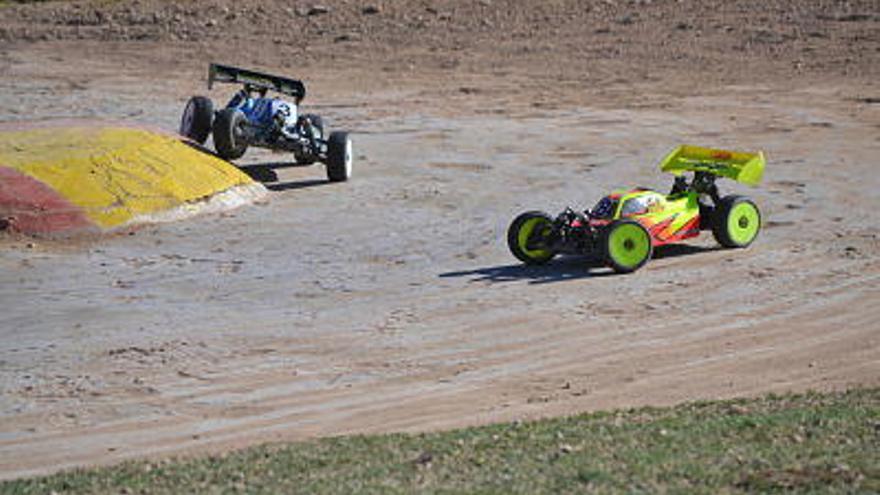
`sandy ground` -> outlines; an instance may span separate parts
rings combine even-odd
[[[877,159],[880,155],[879,16],[873,3],[777,2],[759,24],[767,35],[745,30],[735,17],[757,16],[755,2],[731,2],[725,9],[661,2],[592,2],[583,13],[564,2],[540,2],[519,14],[503,2],[399,2],[370,14],[358,2],[329,3],[330,12],[309,15],[308,4],[296,4],[290,16],[319,38],[305,47],[298,74],[310,88],[307,107],[355,134],[355,177],[347,184],[327,184],[321,167],[294,168],[286,155],[252,151],[239,164],[273,191],[266,201],[228,213],[144,228],[104,238],[63,243],[11,237],[0,238],[0,477],[9,478],[147,456],[212,452],[263,442],[367,432],[421,431],[619,407],[880,384],[880,242]],[[216,46],[242,48],[223,60],[284,72],[286,52],[241,47],[252,35],[268,44],[276,34],[239,28],[232,40],[165,29],[163,21],[215,29],[169,3],[118,2],[111,21],[74,25],[95,13],[87,2],[8,6],[0,31],[0,118],[6,125],[55,119],[110,119],[174,130],[186,97],[203,90],[205,66]],[[571,256],[539,268],[522,267],[506,250],[507,223],[522,210],[587,207],[611,188],[641,185],[666,190],[671,180],[653,167],[666,152],[681,142],[766,151],[769,162],[764,184],[756,189],[723,182],[722,190],[752,195],[764,213],[765,229],[748,250],[720,250],[708,234],[685,246],[662,248],[643,271],[618,277],[591,261]],[[704,33],[705,45],[673,40],[662,50],[655,31],[674,37]],[[679,61],[698,60],[710,69],[682,77]],[[505,28],[496,47],[482,20]],[[204,12],[224,12],[225,4],[202,2]],[[720,47],[750,37],[739,52]],[[131,20],[160,13],[153,25]],[[557,20],[533,27],[535,15]],[[283,4],[266,3],[267,17]]]

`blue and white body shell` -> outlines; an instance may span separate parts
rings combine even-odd
[[[255,127],[268,128],[279,125],[283,128],[289,128],[296,124],[298,116],[297,104],[276,98],[256,97],[245,96],[239,93],[234,96],[230,101],[226,108],[236,108],[245,114],[249,123]]]

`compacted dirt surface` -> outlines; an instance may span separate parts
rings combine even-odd
[[[309,91],[304,109],[323,114],[333,129],[350,129],[355,139],[355,173],[350,183],[326,183],[323,167],[291,167],[291,156],[252,150],[237,164],[272,190],[267,200],[238,210],[89,239],[47,240],[2,234],[0,246],[0,478],[11,478],[135,458],[216,452],[261,442],[369,432],[421,431],[620,407],[880,384],[880,175],[880,11],[875,1],[522,1],[472,0],[370,2],[128,1],[0,3],[0,118],[5,129],[56,122],[119,122],[174,131],[187,97],[202,93],[223,101],[235,88],[204,89],[208,61],[224,62],[304,78]],[[652,262],[633,275],[617,276],[593,260],[565,256],[544,267],[523,267],[506,251],[506,225],[521,211],[589,207],[604,193],[622,186],[670,187],[671,179],[654,168],[661,157],[680,142],[767,152],[765,183],[756,189],[721,181],[722,192],[749,194],[763,211],[764,230],[748,250],[720,250],[709,233],[685,246],[658,249]]]

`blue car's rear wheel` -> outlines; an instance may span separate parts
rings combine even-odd
[[[227,108],[218,112],[213,126],[213,136],[215,148],[219,156],[227,160],[231,160],[239,158],[244,154],[248,146],[244,131],[244,127],[247,121],[246,116],[240,111],[235,109]]]
[[[191,139],[201,145],[205,143],[212,129],[213,113],[213,103],[209,98],[202,96],[193,96],[187,103],[181,118],[180,129],[179,131],[181,135]]]

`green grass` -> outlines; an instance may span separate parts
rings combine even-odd
[[[106,468],[70,471],[47,477],[12,481],[0,485],[0,493],[361,493],[672,493],[880,493],[880,388],[826,394],[772,395],[761,399],[690,403],[671,408],[642,408],[523,423],[509,423],[429,434],[340,437],[302,443],[263,446],[206,458],[158,462],[134,462]]]

